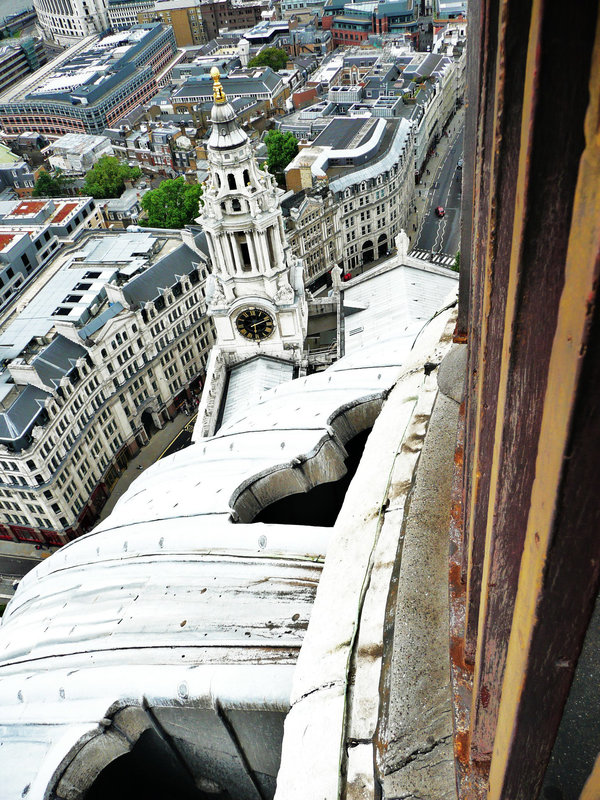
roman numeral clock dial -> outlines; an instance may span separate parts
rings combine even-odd
[[[245,338],[252,341],[260,341],[266,339],[273,333],[274,327],[274,323],[273,319],[269,313],[263,309],[255,307],[248,307],[240,312],[237,316],[235,322],[238,332]]]

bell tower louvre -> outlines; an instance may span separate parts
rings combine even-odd
[[[212,129],[208,142],[209,176],[204,190],[202,214],[198,220],[206,232],[213,268],[208,287],[209,312],[214,318],[217,331],[217,346],[244,359],[256,354],[291,357],[296,364],[300,361],[306,332],[307,310],[302,276],[303,266],[292,254],[285,235],[275,179],[266,171],[258,168],[248,136],[239,126],[235,113],[223,90],[218,69],[214,68],[210,71],[214,82],[214,103],[211,115]]]

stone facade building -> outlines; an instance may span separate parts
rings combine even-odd
[[[286,184],[289,190],[298,191],[320,187],[331,195],[327,217],[329,246],[326,250],[318,247],[319,223],[311,216],[313,212],[295,211],[298,216],[294,219],[291,210],[288,224],[295,226],[292,240],[298,254],[308,254],[309,283],[332,268],[332,255],[349,270],[365,265],[387,254],[393,247],[393,239],[406,224],[414,190],[414,128],[405,120],[363,119],[343,119],[335,118],[310,146],[302,148],[286,169]],[[301,195],[299,209],[306,202]],[[360,147],[350,146],[359,141]]]
[[[154,0],[108,0],[108,17],[111,28],[115,31],[126,29],[138,23],[138,13],[150,10],[154,5]]]
[[[84,37],[100,33],[108,29],[108,0],[70,0],[66,2],[62,0],[34,0],[33,4],[37,15],[37,22],[45,37],[59,45],[65,47],[72,45]]]
[[[70,198],[34,199],[19,201],[7,201],[0,203],[0,312],[5,311],[19,299],[22,291],[53,258],[61,244],[71,243],[88,228],[104,228],[101,212],[92,197],[77,197]]]
[[[128,31],[85,39],[56,58],[40,78],[36,73],[0,95],[0,123],[5,132],[15,135],[29,130],[57,136],[70,132],[99,134],[125,116],[133,109],[153,97],[158,92],[157,77],[173,59],[177,52],[172,28],[156,23],[136,26]]]
[[[62,253],[57,271],[44,287],[23,297],[21,313],[0,331],[0,515],[0,539],[61,544],[90,528],[121,471],[154,429],[161,428],[187,399],[189,388],[200,384],[208,350],[212,343],[212,324],[205,314],[204,289],[207,267],[204,236],[186,232],[152,231],[140,233],[86,233],[76,249]]]
[[[327,187],[322,187],[291,194],[282,200],[282,207],[288,239],[295,254],[304,261],[304,283],[309,287],[328,273],[332,266],[342,262],[344,250],[342,232],[342,221],[341,207]]]

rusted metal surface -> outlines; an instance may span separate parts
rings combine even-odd
[[[470,313],[471,337],[467,375],[467,426],[465,436],[465,447],[468,454],[469,476],[466,476],[465,511],[465,534],[468,538],[468,546],[465,550],[463,568],[468,575],[467,592],[465,657],[472,663],[475,649],[484,541],[480,510],[485,508],[487,501],[487,489],[485,467],[480,458],[482,376],[485,369],[485,344],[491,294],[491,282],[488,233],[493,207],[491,188],[493,161],[487,154],[493,154],[495,118],[494,90],[496,66],[497,28],[486,20],[498,18],[498,0],[487,0],[481,7],[481,69],[478,84],[469,86],[469,96],[477,92],[478,104],[477,137],[474,175],[471,189],[474,207],[472,269],[474,279]],[[474,322],[477,327],[476,335],[472,335]]]
[[[573,213],[560,226],[568,228],[569,240],[564,271],[565,279],[547,374],[547,387],[541,402],[543,412],[519,583],[511,631],[490,778],[490,798],[532,798],[538,794],[600,583],[600,512],[595,477],[600,469],[598,390],[600,383],[600,310],[597,297],[600,266],[600,144],[599,140],[600,80],[600,23],[596,9],[589,8],[588,22],[596,21],[595,46],[592,25],[578,36],[580,84],[591,65],[590,103],[585,123],[586,146],[579,168]],[[561,25],[554,9],[543,17],[544,35],[555,36]],[[540,729],[538,711],[544,705],[544,726]],[[574,119],[576,138],[583,126]],[[580,102],[588,99],[584,89]]]
[[[587,90],[578,75],[587,45],[581,33],[556,38],[563,21],[549,8],[542,21],[537,7],[530,27],[527,4],[512,4],[503,22],[504,47],[500,48],[507,86],[513,87],[509,93],[499,87],[499,124],[497,149],[504,169],[496,185],[496,231],[489,231],[498,244],[493,259],[494,284],[501,289],[491,307],[486,345],[490,369],[486,369],[483,382],[491,372],[495,377],[482,389],[483,418],[487,408],[498,410],[497,426],[484,418],[481,459],[488,467],[481,473],[492,486],[485,522],[487,527],[481,598],[474,717],[472,735],[472,750],[479,759],[491,756],[508,635],[510,629],[532,484],[548,366],[561,290],[577,168],[583,145],[582,124],[587,104]],[[565,173],[560,181],[552,180],[560,161]],[[565,110],[556,120],[556,102]],[[526,95],[524,109],[521,101],[523,78]],[[516,453],[527,453],[527,459],[514,458]],[[541,86],[553,86],[552,93],[542,91]],[[547,136],[551,126],[557,135]],[[503,309],[508,290],[508,306]]]
[[[481,48],[481,79],[470,88],[470,104],[476,109],[478,137],[472,186],[464,186],[474,205],[469,337],[470,351],[464,437],[457,449],[450,569],[452,675],[455,707],[455,752],[460,798],[529,800],[538,795],[600,582],[599,506],[592,480],[600,469],[597,445],[600,434],[597,395],[600,382],[600,312],[596,307],[600,249],[600,46],[592,56],[598,20],[598,4],[586,2],[580,12],[587,25],[565,31],[560,7],[542,2],[489,1],[475,7],[470,22],[470,45]],[[583,133],[587,109],[586,150]]]

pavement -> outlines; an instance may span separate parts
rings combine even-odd
[[[194,423],[196,415],[190,417],[181,412],[171,421],[153,435],[149,441],[129,463],[127,467],[121,474],[99,517],[98,522],[104,520],[112,511],[117,502],[133,482],[142,472],[161,458],[177,436],[188,426]]]
[[[445,161],[448,152],[456,140],[457,136],[462,136],[465,111],[462,106],[457,111],[447,127],[448,136],[443,135],[437,146],[435,152],[426,163],[424,172],[420,183],[415,188],[415,195],[413,203],[413,210],[409,216],[406,232],[411,240],[411,249],[415,248],[420,236],[423,224],[431,210],[431,198],[434,192],[434,183],[439,177],[439,173]],[[430,174],[426,175],[428,169]]]

